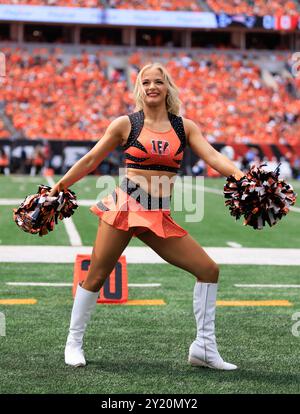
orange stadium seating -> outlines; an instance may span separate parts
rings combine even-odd
[[[50,52],[46,49],[36,49],[30,54],[23,49],[12,50],[8,48],[4,51],[7,57],[7,69],[10,76],[1,84],[0,101],[4,102],[6,115],[10,118],[15,128],[28,138],[74,139],[81,140],[99,139],[110,122],[118,116],[134,110],[134,105],[131,90],[138,68],[150,61],[156,61],[159,55],[168,68],[180,90],[180,97],[183,103],[183,116],[194,120],[201,128],[204,134],[210,142],[244,143],[279,143],[300,144],[299,128],[300,124],[300,100],[291,94],[288,88],[288,82],[300,91],[300,82],[278,75],[276,79],[276,88],[267,87],[261,78],[260,69],[255,59],[247,60],[239,55],[228,55],[222,52],[197,53],[192,57],[187,56],[182,52],[137,52],[127,56],[129,79],[117,71],[113,72],[107,70],[107,60],[113,51],[98,51],[94,55],[84,52],[64,63],[62,50],[58,49]],[[278,55],[277,59],[288,60],[288,55]]]
[[[147,0],[142,2],[139,0],[109,0],[109,6],[111,7],[123,9],[141,9],[162,10],[166,10],[173,11],[171,10],[192,11],[200,11],[203,9],[196,0]]]
[[[9,131],[7,131],[2,120],[0,120],[0,138],[9,138],[10,134]]]
[[[110,7],[124,9],[141,9],[164,10],[179,10],[202,11],[201,3],[196,0],[145,0],[141,2],[140,0],[84,0],[2,0],[0,4],[17,4],[40,5],[75,7],[102,7],[106,4]],[[269,14],[290,15],[294,15],[299,14],[299,1],[295,0],[207,0],[206,2],[210,9],[217,13],[225,13],[232,14],[243,13],[251,15],[265,15]]]
[[[109,7],[115,8],[126,9],[142,9],[165,10],[180,10],[201,11],[202,9],[196,0],[147,0],[142,2],[139,0],[132,0],[128,1],[122,0],[109,0],[107,3]],[[98,0],[2,0],[0,4],[16,4],[39,5],[57,6],[74,7],[103,7],[104,1]]]
[[[223,12],[229,14],[235,14],[242,13],[250,15],[276,15],[274,14],[283,15],[294,15],[299,14],[299,10],[297,8],[296,2],[292,0],[252,0],[254,1],[246,0],[207,0],[207,4],[214,12],[219,13]]]
[[[1,4],[20,5],[31,5],[52,6],[75,7],[102,7],[102,1],[100,0],[1,0]]]

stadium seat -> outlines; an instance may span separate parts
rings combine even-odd
[[[93,55],[85,53],[72,57],[69,62],[62,62],[60,49],[51,53],[44,49],[36,49],[31,55],[20,48],[15,50],[9,48],[5,50],[9,74],[2,86],[2,98],[5,104],[5,112],[20,135],[30,139],[43,138],[47,139],[98,140],[112,120],[118,116],[134,111],[134,102],[131,90],[139,69],[144,64],[157,59],[155,53],[143,51],[124,56],[128,70],[128,78],[115,71],[107,71],[108,61],[111,57],[111,52],[100,51]],[[266,85],[261,76],[259,57],[251,59],[242,58],[238,53],[234,55],[219,52],[195,53],[190,58],[182,52],[161,52],[161,61],[165,63],[180,90],[180,97],[183,103],[183,116],[195,120],[210,142],[242,143],[287,144],[295,145],[300,143],[299,131],[300,117],[300,100],[290,93],[291,85],[299,94],[300,82],[277,74],[274,80],[276,89]],[[273,55],[273,60],[289,60],[287,55]],[[7,132],[0,124],[0,137],[7,137]]]

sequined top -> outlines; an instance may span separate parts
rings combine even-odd
[[[177,173],[180,167],[183,157],[184,149],[186,145],[186,138],[182,118],[168,112],[168,116],[172,127],[169,131],[163,132],[154,131],[144,126],[144,113],[141,109],[141,111],[128,115],[131,123],[131,130],[126,144],[122,147],[125,154],[125,163],[126,167],[139,169],[168,171]]]

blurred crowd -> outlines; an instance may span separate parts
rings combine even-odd
[[[80,150],[68,152],[64,149],[61,153],[52,154],[48,141],[44,141],[43,144],[38,144],[33,147],[26,145],[23,146],[16,143],[8,150],[0,146],[0,174],[8,175],[13,174],[28,174],[32,176],[41,175],[65,174],[74,164],[78,160],[88,151],[88,148],[81,148]],[[289,178],[300,179],[300,156],[289,151],[285,156],[277,157],[274,156],[270,158],[263,156],[257,147],[249,147],[248,151],[242,156],[236,154],[234,149],[231,145],[226,145],[219,151],[234,162],[239,169],[246,172],[253,165],[257,165],[266,164],[267,170],[274,170],[280,162],[280,174],[281,178]],[[124,167],[124,155],[120,149],[116,148],[115,150],[111,151],[94,172],[94,174],[107,175],[119,175],[119,168]],[[184,168],[178,173],[180,174],[197,176],[202,175],[210,177],[220,177],[221,175],[200,159],[193,163],[191,163],[189,158],[184,161]]]
[[[108,4],[110,8],[127,9],[143,9],[141,10],[149,9],[153,10],[184,11],[204,11],[197,0],[148,0],[144,1],[136,0],[108,0]]]
[[[285,179],[292,178],[300,180],[300,155],[288,151],[285,156],[275,157],[277,156],[270,157],[264,156],[257,147],[249,147],[248,151],[242,156],[236,154],[234,148],[229,145],[223,146],[220,152],[233,161],[240,170],[246,172],[252,165],[258,166],[265,165],[265,170],[274,171],[280,164],[280,178]],[[192,167],[191,174],[196,176],[199,175],[203,175],[211,177],[220,177],[220,174],[209,166],[200,158]]]
[[[36,175],[41,174],[43,169],[49,167],[51,158],[51,152],[49,144],[45,141],[43,145],[37,144],[29,153],[27,148],[16,143],[13,144],[9,151],[0,146],[0,173],[2,174],[9,175],[10,173],[29,174],[33,176]]]
[[[238,14],[242,13],[250,15],[257,15],[261,16],[268,15],[299,15],[299,3],[293,0],[207,0],[208,6],[216,13]]]
[[[88,7],[92,8],[95,7],[103,7],[103,1],[101,0],[1,0],[1,4],[20,5],[25,5],[23,4],[35,6],[37,5],[42,6],[52,6],[75,7]]]
[[[2,0],[0,4],[14,4],[41,5],[54,6],[77,7],[103,7],[107,6],[112,8],[125,9],[139,9],[189,11],[204,11],[200,1],[194,0],[107,0]],[[238,14],[243,13],[250,15],[295,15],[299,14],[299,2],[295,0],[206,0],[208,9],[216,13]]]
[[[7,70],[9,74],[1,84],[0,97],[6,115],[19,135],[31,139],[51,139],[96,140],[100,138],[111,121],[120,115],[134,111],[132,88],[138,71],[146,62],[160,60],[166,65],[179,89],[182,102],[182,115],[195,121],[210,143],[246,143],[283,144],[295,145],[300,144],[299,128],[300,124],[300,84],[299,80],[278,73],[273,78],[273,86],[267,86],[262,79],[261,69],[255,59],[250,59],[240,54],[230,55],[220,52],[195,53],[192,57],[183,52],[139,51],[127,56],[126,70],[116,69],[108,69],[108,59],[114,52],[100,50],[95,53],[82,52],[65,63],[63,53],[58,47],[50,52],[48,49],[37,49],[31,53],[23,49],[13,50],[7,48],[4,52],[7,58]],[[288,55],[274,55],[268,59],[288,61]],[[0,123],[0,137],[9,137],[8,131]]]
[[[8,175],[13,174],[28,174],[32,176],[41,175],[65,174],[89,149],[88,147],[76,148],[63,148],[60,153],[52,153],[51,147],[46,139],[43,143],[32,146],[28,145],[21,145],[18,141],[12,142],[11,146],[0,146],[0,174]],[[109,153],[105,159],[96,169],[94,173],[104,175],[117,175],[123,162],[123,155],[117,148]]]

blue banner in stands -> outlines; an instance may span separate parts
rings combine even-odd
[[[0,21],[42,22],[47,23],[55,23],[92,24],[99,25],[103,24],[119,26],[131,26],[138,27],[142,26],[153,27],[202,28],[209,29],[220,28],[241,27],[250,29],[255,28],[262,28],[266,30],[299,30],[300,26],[300,16],[248,16],[243,14],[229,15],[224,13],[217,15],[210,12],[168,11],[140,10],[134,10],[90,8],[82,8],[41,6],[19,5],[0,5]]]
[[[157,11],[147,10],[128,10],[106,9],[104,23],[114,25],[120,25],[160,27],[173,27],[196,28],[217,28],[217,21],[215,13],[205,12]]]
[[[31,22],[64,23],[101,24],[103,21],[103,10],[94,8],[81,8],[61,7],[39,6],[17,5],[0,5],[0,20]]]
[[[60,7],[18,5],[17,5],[0,5],[0,20],[32,22],[67,23],[96,24],[100,24],[140,26],[163,27],[180,27],[203,28],[217,28],[217,22],[215,14],[207,12],[184,12],[141,10],[102,9],[94,8],[82,8]]]

